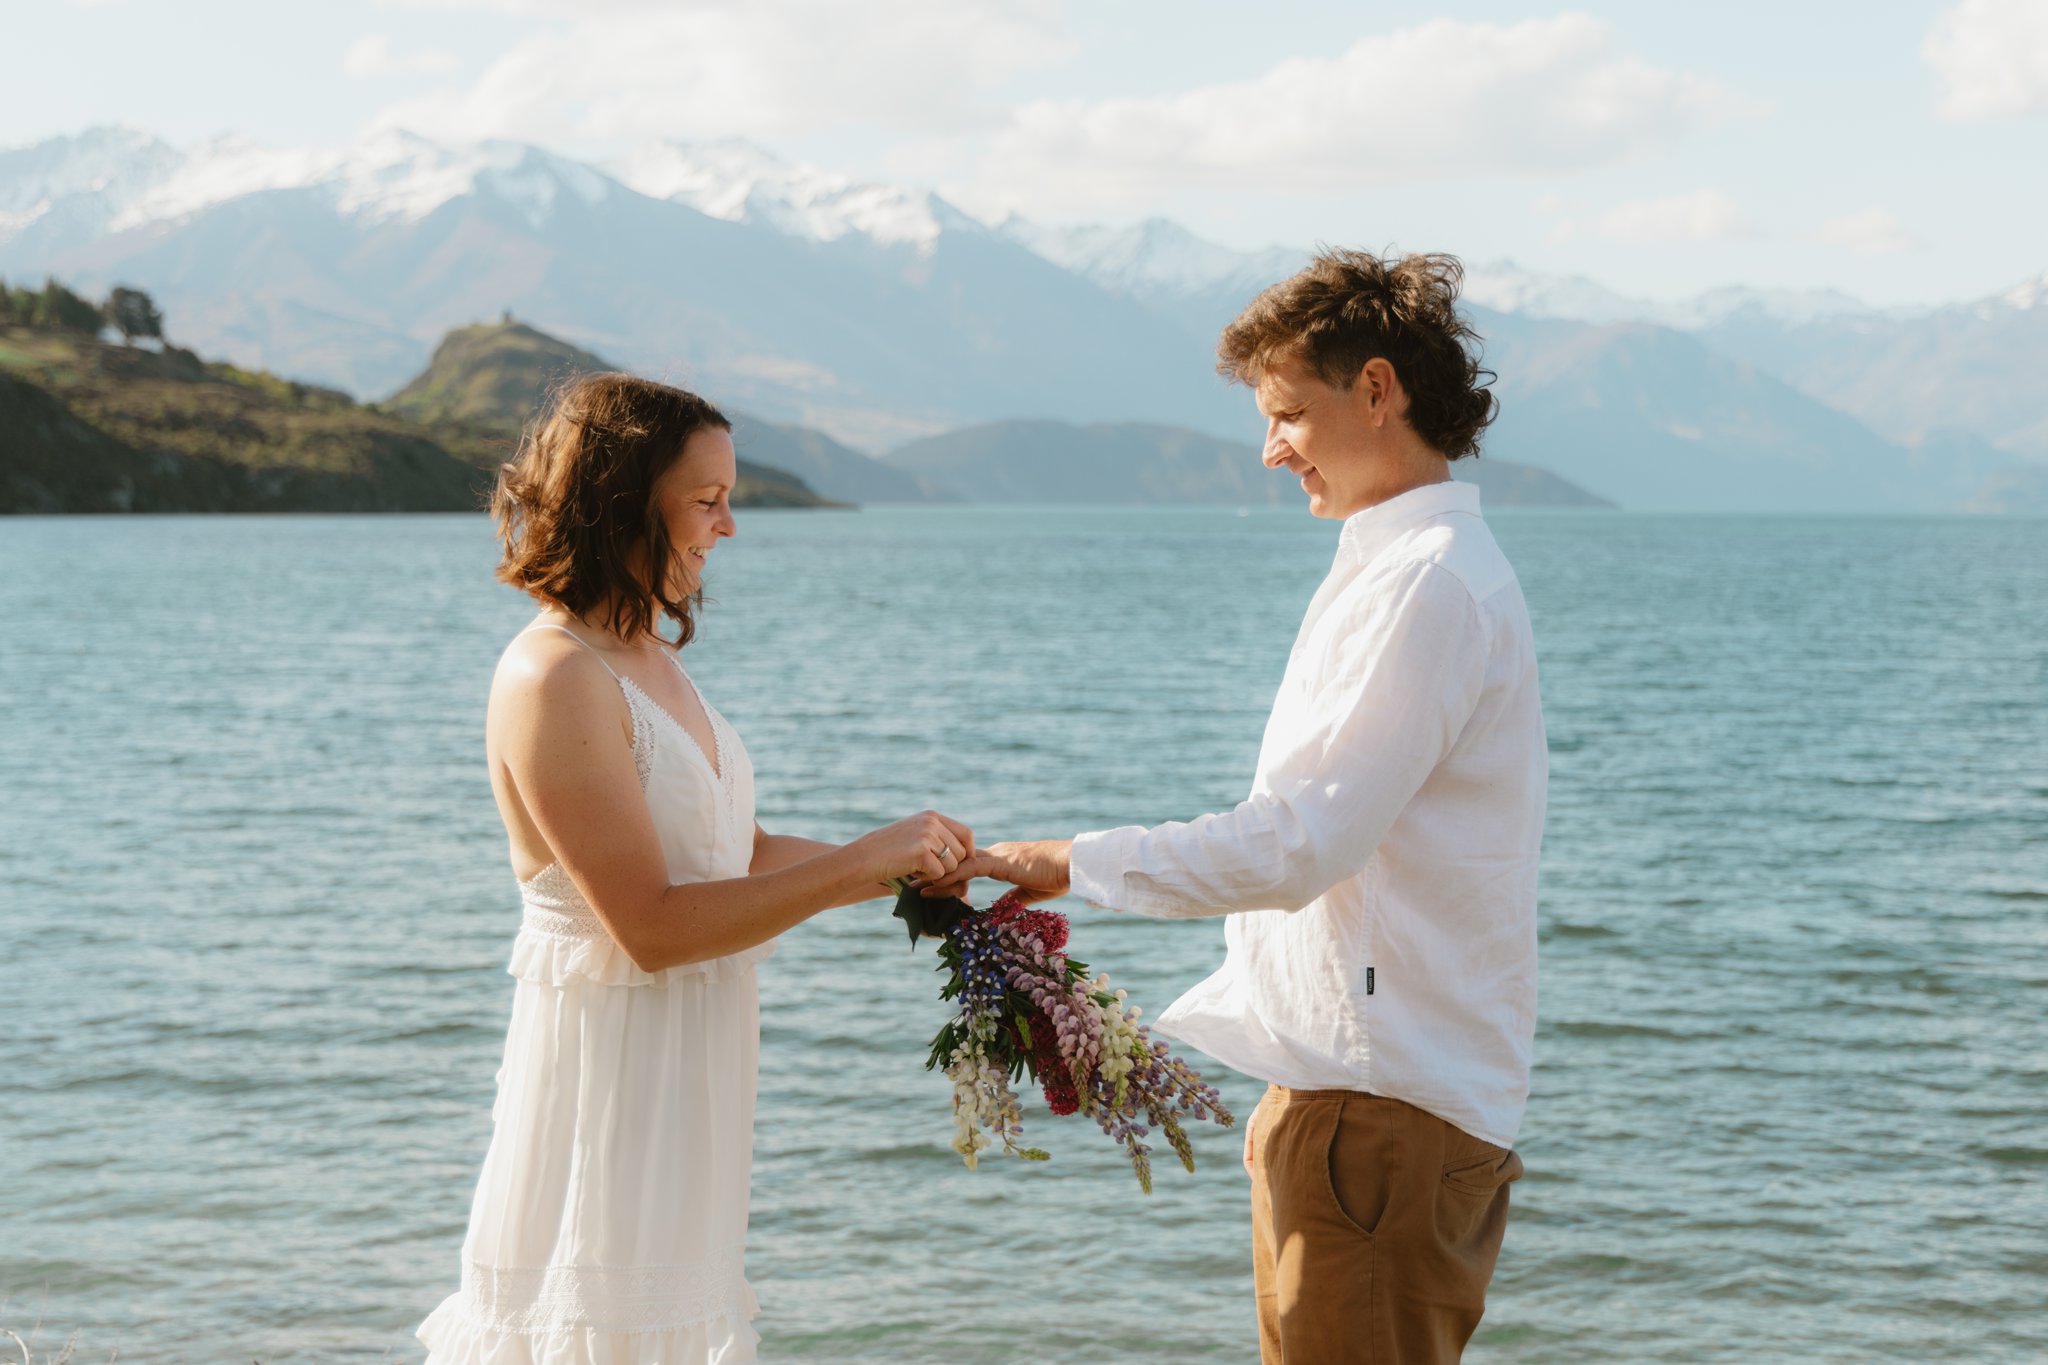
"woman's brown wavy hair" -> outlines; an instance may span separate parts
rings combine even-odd
[[[558,605],[580,618],[596,608],[609,606],[604,625],[626,640],[656,635],[656,608],[678,627],[672,646],[679,649],[694,637],[694,607],[702,597],[670,598],[668,570],[676,556],[653,500],[654,483],[681,456],[686,440],[703,429],[731,430],[729,419],[694,393],[620,373],[596,373],[574,378],[557,389],[525,432],[515,457],[501,467],[491,503],[504,553],[496,576],[544,603]]]
[[[1221,333],[1218,368],[1227,378],[1256,386],[1264,369],[1277,358],[1299,358],[1326,384],[1348,391],[1369,359],[1384,358],[1390,363],[1408,396],[1407,422],[1426,443],[1452,460],[1478,453],[1481,434],[1494,418],[1499,405],[1487,388],[1496,376],[1479,363],[1479,334],[1456,309],[1464,271],[1456,257],[1440,253],[1381,258],[1359,250],[1324,249],[1299,273],[1266,289]]]

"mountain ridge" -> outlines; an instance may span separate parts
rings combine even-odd
[[[981,222],[936,196],[785,161],[748,144],[672,144],[632,165],[599,167],[520,143],[451,147],[390,133],[337,152],[279,152],[225,140],[185,154],[143,134],[99,131],[0,153],[0,273],[55,273],[96,287],[138,280],[170,304],[186,336],[242,362],[368,393],[389,391],[425,365],[433,339],[507,306],[638,372],[675,377],[775,426],[813,428],[819,439],[870,452],[967,425],[1044,412],[1075,423],[1153,422],[1235,440],[1247,426],[1244,405],[1210,376],[1214,331],[1258,289],[1305,254],[1220,248],[1163,219],[1118,229]],[[1827,291],[1714,290],[1681,305],[1646,305],[1588,281],[1539,276],[1500,261],[1472,270],[1467,296],[1503,381],[1497,447],[1629,506],[1679,506],[1717,484],[1694,469],[1702,458],[1730,460],[1718,484],[1771,496],[1762,475],[1773,460],[1810,461],[1809,437],[1830,430],[1844,443],[1835,478],[1807,478],[1772,508],[1818,510],[1872,505],[1865,485],[1883,486],[1894,509],[1955,507],[1990,466],[2048,459],[2048,401],[2031,378],[2048,356],[2048,285],[2035,278],[1942,311],[1876,310]],[[1732,381],[1752,412],[1715,412],[1710,403]],[[1569,383],[1556,372],[1560,357],[1591,368]]]
[[[1075,424],[1045,419],[1016,419],[968,427],[906,444],[884,456],[889,463],[932,476],[977,502],[1064,505],[1072,504],[1298,506],[1302,500],[1291,481],[1262,466],[1257,444],[1212,437],[1184,428],[1137,423]],[[1452,462],[1452,476],[1474,484],[1496,505],[1612,508],[1613,504],[1543,469],[1483,457]]]

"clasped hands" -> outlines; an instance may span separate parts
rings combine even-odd
[[[1066,893],[1069,889],[1071,840],[998,842],[985,848],[976,848],[941,877],[922,882],[921,893],[928,898],[963,897],[969,882],[979,877],[1011,883],[1026,902],[1044,901]]]

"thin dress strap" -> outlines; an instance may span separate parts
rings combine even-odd
[[[614,670],[598,651],[575,632],[555,623],[536,621],[521,630],[520,635],[539,629],[555,630],[568,636],[595,657],[620,686],[632,727],[631,746],[636,773],[644,793],[652,770],[655,726],[653,715],[636,702],[636,697],[645,695],[636,683]],[[658,713],[659,707],[648,697],[646,705]]]
[[[519,633],[523,634],[535,630],[554,630],[566,635],[595,657],[618,682],[626,681],[604,659],[601,653],[581,637],[564,626],[548,622],[537,622],[531,624]]]

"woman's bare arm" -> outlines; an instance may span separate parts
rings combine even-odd
[[[769,834],[757,823],[755,827],[754,853],[749,872],[753,875],[777,871],[836,849],[841,846],[800,836]],[[879,883],[856,892],[851,897],[835,904],[847,905],[896,896],[896,888],[885,883]]]
[[[911,875],[937,879],[949,864],[936,855],[943,850],[962,858],[972,851],[972,832],[930,811],[902,820],[843,846],[778,847],[773,869],[720,881],[670,885],[659,841],[620,724],[623,699],[613,678],[596,659],[578,651],[524,651],[508,654],[494,686],[491,723],[496,750],[517,798],[550,850],[617,942],[644,971],[724,956],[767,941],[827,907],[873,898],[887,878]]]

